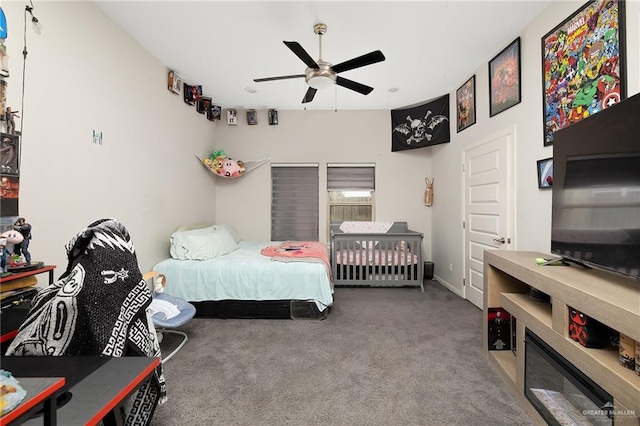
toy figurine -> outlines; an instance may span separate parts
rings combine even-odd
[[[30,264],[31,260],[31,255],[28,249],[31,237],[31,230],[32,228],[30,224],[26,222],[24,218],[20,217],[15,223],[13,227],[15,231],[17,231],[23,236],[23,241],[19,243],[14,246],[14,253],[19,256],[24,255],[26,264]]]
[[[23,242],[23,235],[15,230],[10,230],[0,234],[0,244],[2,253],[1,256],[1,272],[3,276],[7,273],[7,264],[8,258],[11,254],[7,247],[5,247],[9,244],[15,245]]]
[[[11,107],[9,106],[8,106],[4,115],[4,120],[6,123],[6,132],[9,134],[15,134],[15,122],[14,117],[20,118],[19,114],[18,116],[19,111],[12,111]]]

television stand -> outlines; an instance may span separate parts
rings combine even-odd
[[[640,376],[619,364],[618,350],[586,348],[569,337],[569,306],[640,342],[640,283],[635,280],[597,269],[588,269],[568,267],[542,267],[536,264],[536,258],[545,258],[544,254],[536,252],[489,250],[484,252],[484,285],[483,352],[528,413],[538,423],[544,423],[543,419],[524,396],[525,366],[525,329],[531,331],[590,379],[612,396],[614,400],[615,425],[640,424]],[[488,313],[490,308],[502,308],[517,319],[515,329],[515,350],[490,350]],[[550,296],[550,302],[540,302],[529,297],[532,288]]]

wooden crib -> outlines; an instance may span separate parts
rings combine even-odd
[[[334,285],[382,287],[419,286],[424,293],[423,278],[423,255],[422,248],[423,234],[409,229],[406,222],[395,222],[386,233],[345,233],[340,230],[341,223],[331,223],[330,253]]]

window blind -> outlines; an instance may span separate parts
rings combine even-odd
[[[368,165],[362,166],[346,166],[328,165],[327,170],[327,190],[375,190],[375,166]]]
[[[271,240],[276,241],[296,240],[301,241],[319,241],[319,170],[317,165],[311,166],[306,165],[296,166],[289,165],[283,166],[273,165],[271,169],[272,181]]]

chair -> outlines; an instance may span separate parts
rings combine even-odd
[[[152,320],[158,334],[160,343],[164,334],[172,334],[182,336],[182,341],[173,351],[167,355],[162,357],[163,364],[173,357],[188,341],[188,335],[184,332],[177,329],[188,322],[194,317],[196,310],[192,304],[182,299],[167,294],[162,291],[164,287],[166,280],[165,276],[157,272],[153,271],[143,275],[144,280],[148,282],[151,278],[153,286],[152,291],[154,301],[160,301],[154,306],[153,301],[151,306],[155,308],[162,308],[162,306],[169,306],[177,308],[178,313],[174,316],[168,318],[166,313],[162,311],[155,312],[152,316]],[[165,302],[170,305],[162,304]]]

